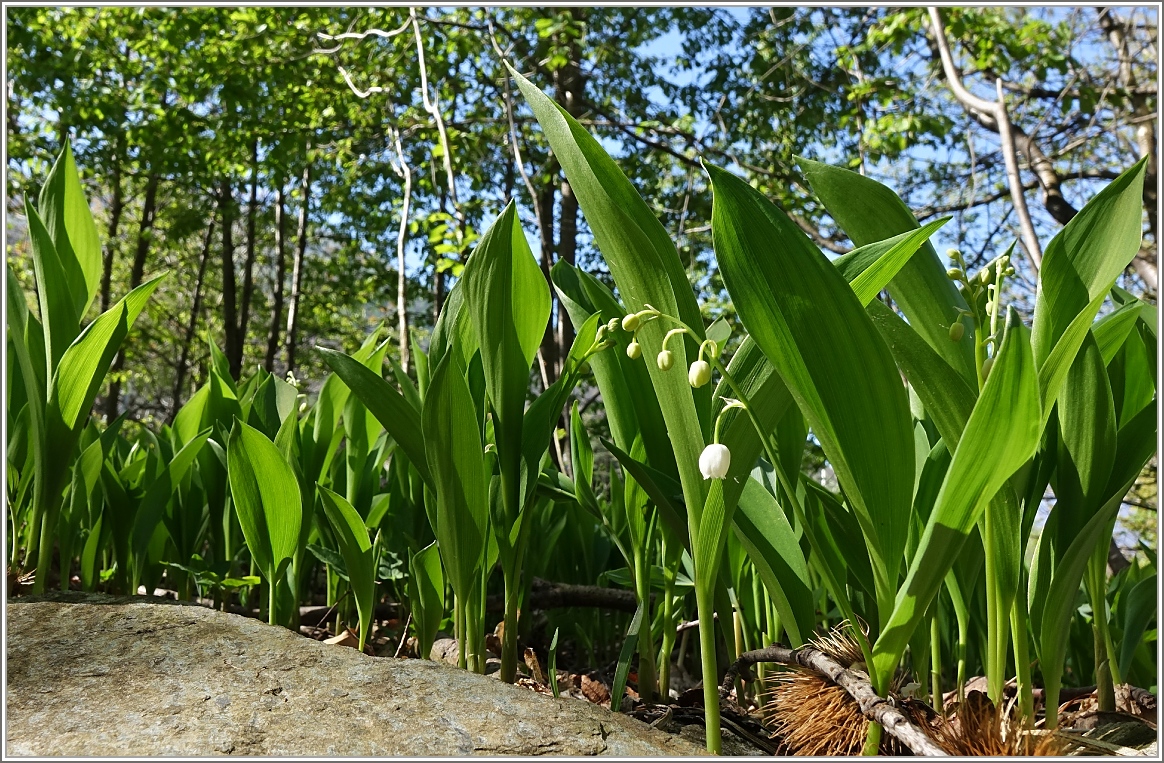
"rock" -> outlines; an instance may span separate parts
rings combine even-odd
[[[7,755],[102,756],[214,755],[233,754],[276,756],[431,756],[556,754],[561,755],[680,756],[701,754],[701,748],[635,720],[572,698],[555,699],[431,661],[369,657],[353,649],[326,645],[256,620],[183,603],[74,593],[10,600],[7,605]]]

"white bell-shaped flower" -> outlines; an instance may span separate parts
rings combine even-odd
[[[699,458],[699,467],[704,479],[724,479],[729,471],[731,454],[729,450],[724,444],[714,443],[705,447]]]

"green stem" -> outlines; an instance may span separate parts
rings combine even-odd
[[[1028,648],[1028,617],[1026,596],[1019,594],[1012,603],[1011,618],[1011,625],[1016,671],[1016,678],[1020,712],[1024,725],[1033,728],[1034,716],[1033,693],[1031,679],[1031,669]],[[1020,591],[1025,588],[1020,578]]]
[[[515,683],[517,670],[517,639],[518,633],[517,612],[520,593],[516,578],[516,571],[511,569],[503,569],[505,605],[500,677],[503,682],[511,684]]]
[[[719,755],[722,747],[716,656],[713,588],[697,577],[696,595],[702,671],[704,696],[706,736],[707,751]]]
[[[882,727],[878,722],[868,721],[865,743],[862,752],[862,756],[875,756],[879,754],[880,744],[882,736]]]
[[[674,648],[676,636],[676,627],[674,613],[674,592],[675,584],[673,575],[666,575],[664,583],[663,604],[663,628],[659,656],[659,692],[665,703],[670,697],[671,654]]]
[[[931,705],[935,708],[943,708],[943,697],[941,685],[942,659],[941,627],[940,620],[940,599],[936,598],[933,616],[930,625],[931,678]]]
[[[467,630],[465,620],[465,602],[462,596],[454,595],[454,626],[455,636],[458,647],[458,667],[462,669],[467,669],[467,651],[466,636]]]
[[[655,669],[653,664],[655,659],[650,608],[650,590],[651,570],[644,548],[635,552],[634,556],[636,596],[644,611],[643,624],[640,628],[638,640],[639,660],[638,690],[643,703],[650,704],[654,702]]]
[[[274,575],[269,576],[268,593],[268,623],[271,625],[277,625],[276,615],[277,609],[277,582]]]

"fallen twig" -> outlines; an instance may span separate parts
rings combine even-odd
[[[729,693],[737,677],[746,676],[749,667],[761,662],[771,662],[810,669],[826,677],[846,690],[855,701],[863,715],[881,725],[885,731],[918,755],[931,756],[948,756],[924,731],[915,725],[889,700],[878,695],[867,678],[846,668],[823,652],[809,644],[797,649],[774,646],[744,653],[726,672],[721,688],[721,697]]]

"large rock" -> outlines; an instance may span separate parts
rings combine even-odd
[[[632,719],[576,699],[555,699],[430,661],[374,658],[345,647],[326,645],[251,619],[194,606],[134,598],[70,595],[8,601],[7,702],[7,755],[124,756],[245,754],[274,756],[499,755],[556,754],[560,755],[673,756],[700,754],[700,747]]]

